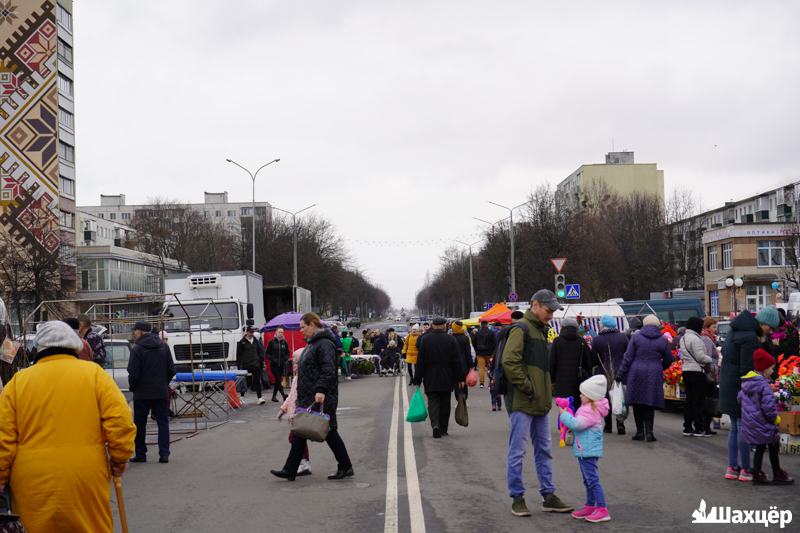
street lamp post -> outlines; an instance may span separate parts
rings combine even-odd
[[[472,246],[481,242],[480,240],[470,244],[463,242],[459,240],[454,241],[467,247],[469,251],[469,265],[470,287],[471,304],[470,311],[472,312],[476,311],[475,306],[474,290],[473,265],[473,257]]]
[[[511,265],[510,269],[511,279],[511,292],[516,294],[515,265],[515,255],[514,232],[513,210],[528,204],[530,202],[524,202],[513,207],[510,207],[490,201],[487,202],[491,204],[505,209],[509,211],[509,215],[510,223],[509,227],[510,237],[510,259]]]
[[[230,159],[226,159],[226,161],[233,164],[247,172],[252,181],[252,256],[252,271],[256,273],[255,247],[256,249],[255,238],[256,233],[255,226],[255,216],[256,212],[255,195],[255,181],[258,174],[262,169],[281,160],[277,158],[258,168],[254,174],[252,172],[240,164]]]
[[[734,308],[734,313],[738,313],[738,302],[737,293],[738,289],[743,286],[743,279],[738,277],[734,279],[733,277],[728,277],[725,281],[726,287],[730,288],[733,300]]]
[[[293,221],[293,287],[292,294],[293,308],[294,312],[297,312],[296,303],[296,291],[298,284],[298,271],[297,248],[297,227],[296,220],[298,215],[303,212],[316,206],[318,204],[313,204],[295,212],[288,211],[274,206],[272,208],[287,214],[291,216]]]

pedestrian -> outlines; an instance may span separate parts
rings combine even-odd
[[[465,381],[466,375],[473,366],[472,351],[469,337],[466,335],[462,321],[454,321],[451,327],[452,336],[458,344],[463,370],[462,374],[464,377],[463,381]],[[468,387],[464,386],[455,390],[456,400],[460,394],[464,395],[466,400],[468,396]],[[490,376],[490,385],[491,383],[491,372],[489,372]]]
[[[648,315],[643,322],[643,327],[637,334],[633,335],[625,353],[621,367],[615,378],[619,382],[627,386],[625,394],[626,403],[633,406],[636,433],[631,440],[653,442],[657,440],[653,432],[655,408],[664,409],[663,378],[663,371],[671,365],[673,360],[670,344],[659,328],[661,322],[656,315]]]
[[[642,319],[638,317],[631,317],[628,321],[629,328],[624,332],[629,338],[640,331],[642,329],[643,325]]]
[[[601,374],[605,375],[608,383],[614,382],[616,374],[622,365],[623,358],[629,342],[629,337],[618,329],[615,317],[608,315],[603,315],[600,321],[600,332],[594,339],[592,345],[592,374],[596,375]],[[624,423],[627,416],[627,407],[625,413],[616,417],[618,435],[625,435],[626,431]],[[605,420],[604,433],[612,433],[612,415],[610,411]]]
[[[274,377],[274,381],[272,399],[273,402],[278,402],[277,395],[279,392],[285,401],[287,395],[282,384],[289,362],[289,347],[285,337],[284,329],[280,327],[276,329],[275,335],[266,346],[266,354]]]
[[[248,371],[247,380],[250,389],[256,392],[257,402],[260,406],[266,402],[262,397],[262,369],[265,369],[265,357],[263,348],[258,340],[253,337],[254,329],[250,326],[245,326],[243,336],[238,342],[236,354],[237,362],[237,368]],[[278,387],[278,379],[276,375],[275,386]]]
[[[378,329],[373,331],[372,344],[373,359],[376,370],[376,374],[380,375],[382,374],[381,359],[384,351],[388,345],[388,338]]]
[[[465,374],[458,343],[453,337],[447,334],[446,327],[446,319],[437,316],[433,321],[433,327],[426,337],[418,356],[414,380],[415,385],[419,386],[424,383],[425,393],[428,399],[428,408],[430,421],[433,432],[433,438],[437,439],[447,435],[450,415],[450,398],[456,386],[463,387]]]
[[[342,337],[343,355],[341,359],[341,373],[345,378],[347,380],[351,380],[351,372],[350,368],[352,359],[352,353],[354,337],[352,337],[346,329],[342,333]]]
[[[82,346],[77,355],[78,358],[85,361],[94,361],[94,355],[91,347],[87,340],[83,339],[79,334],[80,325],[77,318],[70,317],[63,319],[63,322],[70,326],[81,340]]]
[[[696,316],[688,318],[686,330],[681,338],[679,346],[682,363],[682,376],[686,391],[686,398],[684,404],[684,421],[683,436],[694,437],[701,437],[712,436],[706,432],[706,422],[704,412],[706,387],[706,380],[705,369],[711,366],[712,360],[700,335],[703,325],[703,319]]]
[[[129,389],[133,393],[134,419],[136,426],[135,455],[130,462],[141,463],[146,462],[146,429],[148,417],[151,412],[157,423],[158,433],[159,463],[169,463],[170,450],[169,425],[168,419],[169,407],[169,384],[175,373],[174,363],[168,346],[153,333],[151,325],[147,322],[139,321],[133,327],[133,343],[127,369],[129,377]]]
[[[579,325],[575,318],[566,318],[561,321],[561,327],[559,335],[552,343],[550,355],[550,375],[553,385],[553,392],[555,397],[572,397],[576,408],[580,405],[580,398],[579,385],[591,375],[591,350],[586,341],[578,333]]]
[[[362,330],[362,350],[363,354],[367,355],[372,353],[372,347],[371,332],[368,330]]]
[[[35,365],[15,374],[0,395],[0,493],[9,484],[12,488],[12,507],[29,533],[48,533],[58,531],[113,532],[110,487],[111,476],[123,476],[134,449],[135,428],[127,402],[113,379],[100,366],[76,359],[83,344],[72,328],[60,321],[50,321],[39,324],[36,335],[37,361]]]
[[[767,351],[760,348],[753,353],[753,370],[742,376],[742,383],[738,398],[741,408],[741,431],[744,442],[757,446],[754,453],[752,474],[754,485],[768,484],[769,481],[762,469],[763,456],[768,447],[770,461],[773,472],[773,484],[780,485],[794,484],[794,480],[780,466],[779,455],[780,443],[778,426],[780,422],[777,403],[769,381],[773,373],[776,361]]]
[[[87,341],[92,350],[94,362],[104,367],[106,360],[106,348],[102,336],[93,331],[91,319],[88,315],[82,314],[78,316],[79,326],[79,337]]]
[[[583,508],[572,513],[572,517],[594,523],[612,520],[607,508],[604,491],[600,482],[598,462],[603,456],[603,436],[605,423],[604,419],[610,411],[609,402],[607,398],[608,383],[605,375],[599,374],[591,377],[580,384],[581,404],[573,417],[565,407],[560,407],[560,420],[574,434],[573,453],[578,460],[586,492],[586,503]]]
[[[714,377],[714,382],[706,381],[706,389],[705,391],[706,403],[704,407],[704,433],[712,436],[718,433],[712,429],[712,423],[714,423],[716,428],[720,428],[718,419],[719,403],[719,391],[718,387],[720,371],[719,368],[719,352],[717,348],[717,320],[711,316],[704,318],[701,336],[707,354],[712,358],[712,373]]]
[[[479,378],[480,388],[484,388],[485,373],[487,366],[490,362],[496,346],[497,338],[494,332],[489,329],[489,325],[487,321],[481,321],[480,328],[476,334],[475,344],[476,358],[475,366],[479,374]]]
[[[419,324],[414,324],[411,329],[410,333],[407,337],[403,347],[403,353],[405,357],[408,371],[408,382],[410,386],[413,382],[414,378],[415,365],[417,364],[418,352],[418,343],[420,336],[420,328]]]
[[[293,353],[292,360],[292,373],[293,377],[291,382],[289,395],[280,407],[278,417],[279,421],[284,416],[288,415],[289,422],[294,419],[296,412],[297,391],[299,362],[305,348],[300,348]],[[303,453],[303,457],[298,468],[297,476],[301,476],[312,475],[308,445],[306,441]],[[294,443],[294,434],[290,431],[288,438],[290,445]]]
[[[753,369],[753,355],[760,343],[759,337],[768,337],[780,323],[780,316],[775,307],[769,306],[760,310],[755,317],[747,310],[743,310],[730,324],[731,329],[726,338],[722,353],[722,362],[720,370],[720,383],[719,392],[721,412],[730,416],[730,429],[728,437],[728,465],[725,475],[726,479],[750,483],[753,479],[751,471],[750,448],[744,440],[739,429],[741,415],[738,394],[741,389],[741,377]]]
[[[540,493],[543,499],[541,511],[563,513],[572,511],[573,507],[566,504],[555,494],[556,488],[552,479],[551,437],[548,414],[552,404],[552,386],[549,370],[547,336],[548,324],[553,316],[553,312],[562,308],[553,292],[542,288],[531,297],[531,306],[518,323],[523,327],[511,329],[502,356],[502,370],[507,383],[506,408],[509,413],[510,432],[507,465],[507,477],[510,496],[513,500],[511,513],[517,516],[531,516],[524,499],[525,487],[522,477],[522,470],[528,439],[533,443],[535,465],[540,485]]]
[[[345,445],[338,431],[336,412],[338,403],[338,384],[336,358],[336,347],[333,333],[324,327],[318,315],[314,313],[306,313],[300,319],[300,330],[308,344],[298,365],[297,407],[310,408],[315,405],[320,405],[324,413],[330,416],[329,429],[326,440],[337,461],[337,472],[328,476],[328,480],[340,480],[354,475],[353,467]],[[305,438],[295,436],[288,456],[282,469],[269,471],[277,477],[294,481],[307,443]]]

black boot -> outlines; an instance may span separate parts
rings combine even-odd
[[[624,422],[618,420],[617,423],[617,429],[618,435],[625,435],[626,433]]]
[[[633,407],[635,423],[636,427],[636,434],[632,438],[632,440],[639,441],[644,441],[644,423],[643,419],[642,408],[638,405],[634,405]]]
[[[646,415],[645,420],[645,438],[646,442],[653,442],[657,441],[653,433],[653,429],[654,421],[652,417],[655,413],[651,412]]]

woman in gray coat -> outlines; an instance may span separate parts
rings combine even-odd
[[[686,331],[680,341],[679,349],[683,365],[683,379],[686,391],[686,397],[684,405],[684,426],[683,435],[690,437],[700,437],[711,436],[710,432],[706,434],[704,411],[706,392],[706,378],[704,372],[704,368],[711,365],[712,359],[707,353],[705,344],[700,335],[703,327],[703,319],[695,316],[688,319]]]

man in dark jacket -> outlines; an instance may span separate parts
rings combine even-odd
[[[434,438],[439,438],[443,435],[447,435],[450,415],[450,401],[451,395],[456,385],[464,387],[464,371],[462,359],[457,341],[446,332],[446,320],[438,316],[433,322],[432,331],[427,335],[419,353],[415,370],[414,383],[418,386],[424,383],[425,392],[428,397],[429,414]]]
[[[246,326],[243,337],[237,344],[237,365],[239,369],[246,370],[249,374],[247,378],[250,388],[256,392],[258,405],[263,405],[265,401],[262,397],[262,371],[265,367],[265,358],[263,346],[259,340],[254,337],[254,327]]]
[[[454,321],[451,327],[452,336],[458,344],[463,368],[462,378],[459,381],[465,381],[467,373],[473,366],[471,346],[469,338],[465,332],[462,321]],[[455,390],[457,396],[462,393],[466,398],[468,395],[468,387],[465,386]]]
[[[168,463],[170,449],[168,413],[169,405],[169,383],[175,374],[174,363],[169,348],[152,331],[151,325],[146,322],[136,322],[133,328],[133,344],[127,369],[129,376],[129,388],[133,394],[134,412],[134,422],[137,428],[135,443],[135,456],[130,462],[146,462],[147,447],[145,443],[147,420],[151,411],[156,420],[158,428],[159,463]]]
[[[495,350],[497,337],[493,331],[489,329],[487,321],[483,321],[475,339],[476,363],[479,374],[480,389],[484,387],[485,372]]]
[[[272,402],[278,402],[277,397],[279,391],[284,400],[288,397],[284,390],[281,382],[289,360],[289,350],[288,343],[286,342],[283,328],[278,328],[274,336],[267,345],[266,352],[275,381],[272,398]]]
[[[594,339],[592,344],[593,366],[596,373],[605,373],[610,384],[614,381],[617,370],[621,367],[624,355],[628,345],[629,337],[617,329],[616,319],[609,315],[604,315],[600,320],[601,331]],[[619,435],[626,435],[624,423],[625,417],[617,417],[617,429]],[[612,412],[605,417],[605,426],[604,430],[607,434],[612,432]]]

